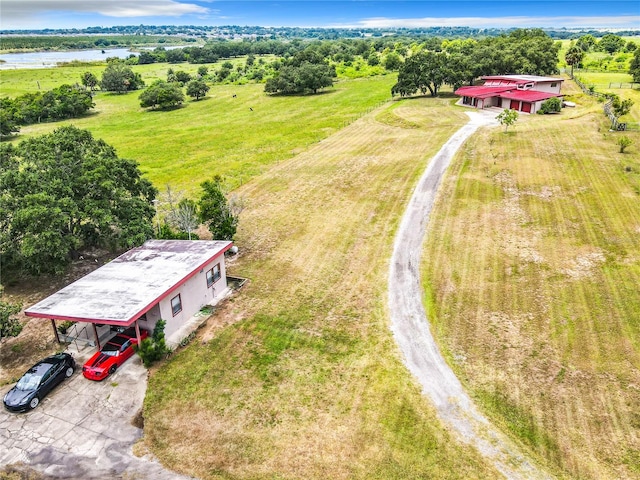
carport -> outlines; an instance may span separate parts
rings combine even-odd
[[[165,334],[178,332],[191,316],[207,304],[213,304],[227,293],[226,274],[224,253],[232,247],[232,241],[150,240],[143,245],[129,251],[29,308],[24,312],[27,316],[51,320],[56,341],[62,342],[55,321],[70,321],[75,323],[76,340],[84,335],[85,341],[94,344],[99,349],[112,328],[122,329],[133,326],[140,342],[140,327],[152,332],[157,321],[162,319],[166,321]]]

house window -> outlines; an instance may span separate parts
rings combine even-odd
[[[553,88],[557,86],[557,83],[551,83],[551,88]]]
[[[182,311],[181,298],[180,294],[177,295],[171,299],[171,304],[172,312],[173,316],[177,315],[178,313]]]
[[[207,281],[207,287],[210,287],[214,283],[221,278],[221,273],[220,264],[216,264],[212,269],[208,270],[206,275]]]

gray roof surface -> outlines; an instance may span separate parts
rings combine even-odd
[[[210,261],[230,248],[233,242],[225,241],[151,240],[144,244],[125,253],[108,263],[29,308],[25,312],[28,316],[60,319],[130,323],[160,300],[168,292],[180,284]]]
[[[506,75],[490,75],[481,77],[484,79],[497,79],[499,78],[515,80],[539,82],[547,81],[547,82],[551,81],[555,82],[560,81],[564,81],[563,78],[552,77],[533,75],[521,75],[510,74]]]

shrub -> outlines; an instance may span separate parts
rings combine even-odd
[[[561,111],[561,103],[560,99],[556,97],[552,97],[542,103],[541,107],[538,113],[541,114],[557,113]]]
[[[142,360],[145,367],[149,367],[154,363],[162,358],[162,356],[169,352],[169,348],[166,346],[164,333],[165,321],[161,319],[159,319],[156,324],[151,338],[146,338],[141,341],[140,345],[136,347],[136,351]]]
[[[619,153],[624,153],[624,150],[628,147],[633,143],[631,139],[627,136],[623,136],[619,138],[618,139],[616,143],[620,148],[619,149]]]
[[[21,305],[7,303],[0,301],[0,339],[7,337],[15,337],[22,331],[23,326],[14,315],[18,314],[21,309]]]

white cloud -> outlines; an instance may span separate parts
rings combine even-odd
[[[58,13],[67,12],[85,14],[97,13],[109,17],[144,17],[163,16],[176,17],[189,14],[205,14],[209,12],[207,8],[191,3],[182,3],[172,0],[35,0],[2,0],[2,28],[9,28],[13,20],[22,20],[50,13]]]
[[[401,19],[380,17],[362,20],[349,27],[372,28],[404,27],[409,28],[449,26],[463,26],[479,28],[540,27],[576,28],[581,27],[604,28],[622,28],[637,29],[640,24],[640,16],[634,15],[588,17],[575,16],[536,17],[526,16],[492,17],[459,17],[439,18],[433,17]]]

